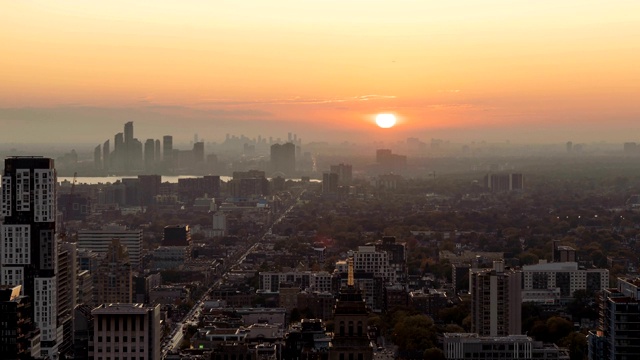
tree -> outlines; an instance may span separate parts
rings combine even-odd
[[[426,350],[425,350],[423,355],[423,359],[428,360],[446,360],[446,358],[442,350],[438,348],[434,347]]]

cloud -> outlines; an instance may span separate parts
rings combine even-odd
[[[278,99],[250,100],[239,100],[215,98],[211,99],[203,99],[196,103],[198,105],[224,105],[228,106],[245,105],[303,105],[326,104],[352,102],[395,99],[397,97],[393,95],[374,95],[364,95],[342,98],[307,98],[297,97]]]

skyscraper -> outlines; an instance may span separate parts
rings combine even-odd
[[[56,275],[57,249],[55,236],[56,194],[56,175],[53,159],[39,157],[12,157],[6,159],[2,183],[2,203],[0,215],[4,219],[0,233],[0,246],[3,256],[0,260],[0,285],[22,285],[23,294],[32,299],[33,306],[30,315],[41,332],[41,347],[43,356],[55,354],[58,348],[57,283]]]
[[[110,141],[106,140],[103,145],[103,149],[102,154],[103,152],[103,162],[102,160],[103,168],[104,170],[108,171],[110,167],[110,163],[111,159],[110,155]]]
[[[281,172],[290,177],[295,171],[295,145],[291,142],[283,144],[275,144],[271,146],[270,151],[270,155],[272,170],[274,172]]]
[[[494,269],[471,270],[470,277],[471,305],[471,332],[477,333],[481,336],[498,336],[519,335],[521,331],[521,273],[511,270],[505,270],[503,261],[494,261]]]
[[[148,139],[145,141],[144,148],[144,158],[145,170],[149,171],[149,170],[153,169],[154,165],[156,161],[155,154],[156,153],[155,148],[155,143],[154,139]]]
[[[172,136],[168,135],[164,135],[166,136],[163,136],[163,154],[162,154],[165,165],[166,166],[170,168],[172,164],[173,156],[173,140]]]

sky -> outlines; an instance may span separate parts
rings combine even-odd
[[[594,1],[418,0],[212,1],[179,0],[129,1],[0,1],[0,142],[104,141],[129,121],[135,121],[136,135],[145,138],[172,134],[187,141],[197,132],[202,139],[223,140],[225,133],[286,137],[286,131],[295,131],[305,140],[364,141],[412,137],[473,141],[551,142],[566,141],[640,141],[640,1]],[[391,129],[378,129],[373,121],[377,113],[394,113],[399,123]]]

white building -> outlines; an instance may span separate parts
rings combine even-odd
[[[589,292],[598,292],[608,287],[609,283],[609,272],[605,269],[579,269],[577,262],[564,262],[548,263],[543,260],[539,264],[533,265],[523,266],[523,290],[535,290],[560,289],[560,294],[561,298],[566,299],[572,298],[575,290],[585,290]]]
[[[488,360],[521,359],[525,360],[534,359],[546,359],[569,360],[569,353],[567,349],[559,348],[554,344],[545,344],[533,340],[532,338],[525,335],[513,335],[501,337],[482,337],[474,333],[445,333],[443,340],[444,355],[447,360],[460,360],[477,359]]]
[[[118,359],[161,360],[161,339],[160,306],[146,307],[142,304],[121,304],[104,304],[91,311],[94,321],[93,351],[89,352],[89,357],[96,360]]]
[[[315,291],[331,291],[331,287],[332,275],[325,271],[318,272],[304,271],[291,271],[287,272],[260,272],[260,290],[263,292],[277,293],[279,291],[281,283],[290,283],[299,285],[302,290],[311,289]]]
[[[125,226],[109,225],[100,230],[82,230],[78,231],[78,238],[77,245],[79,249],[89,249],[103,256],[106,252],[113,239],[119,239],[121,244],[126,246],[133,269],[138,269],[140,265],[143,233],[142,230],[127,230]]]
[[[223,211],[218,211],[213,214],[212,219],[212,228],[214,237],[221,237],[227,235],[227,216]]]
[[[354,273],[370,273],[383,278],[385,282],[394,282],[396,277],[395,270],[389,265],[389,254],[385,251],[376,251],[375,246],[359,246],[357,251],[351,252],[354,260]],[[336,264],[336,271],[339,273],[347,273],[348,270],[347,261],[338,261]]]

